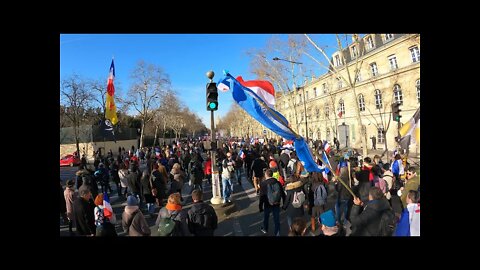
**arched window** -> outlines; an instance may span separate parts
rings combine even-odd
[[[329,105],[326,103],[324,107],[325,113],[325,117],[328,118],[329,118]]]
[[[381,109],[382,105],[383,106],[382,102],[382,98],[381,91],[378,89],[376,89],[375,92],[375,101],[376,109]]]
[[[363,94],[359,94],[358,99],[358,103],[360,111],[365,111],[365,103]]]
[[[316,118],[318,119],[320,115],[320,110],[317,106],[315,110],[316,112]]]
[[[417,99],[420,104],[420,80],[419,78],[416,82],[417,98]]]
[[[340,99],[339,104],[339,113],[341,112],[343,116],[345,113],[345,107],[343,99]]]
[[[393,89],[394,93],[394,98],[396,103],[401,103],[399,104],[403,105],[403,98],[402,91],[400,86],[401,85],[395,84]]]

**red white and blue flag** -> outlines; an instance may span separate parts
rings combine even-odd
[[[256,95],[270,107],[273,108],[275,104],[275,93],[274,86],[270,82],[261,80],[254,80],[244,81],[242,77],[238,76],[236,79],[241,85],[246,87],[253,91]],[[225,91],[229,90],[229,88],[226,84],[220,83],[218,89]]]
[[[113,210],[111,205],[109,199],[108,195],[106,191],[104,191],[103,201],[104,211],[104,217],[109,217],[107,218],[111,219],[113,215]]]
[[[241,149],[238,154],[240,157],[240,158],[244,159],[246,156],[246,155],[243,151],[243,149]]]
[[[326,140],[324,146],[325,153],[326,152],[328,155],[330,153],[331,149],[330,145],[329,144]]]

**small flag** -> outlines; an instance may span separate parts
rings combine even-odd
[[[343,114],[341,110],[340,110],[338,114],[338,117],[341,118]]]
[[[240,157],[240,158],[245,159],[246,155],[243,151],[243,149],[241,149],[238,154]]]
[[[103,201],[104,211],[104,217],[108,217],[111,221],[113,214],[113,210],[111,205],[109,199],[108,195],[106,191],[104,191]]]
[[[325,153],[326,152],[328,155],[330,153],[331,149],[330,145],[329,144],[326,140],[324,146]]]

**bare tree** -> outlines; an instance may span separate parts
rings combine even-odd
[[[142,124],[140,138],[140,148],[143,147],[144,130],[146,125],[153,120],[156,110],[152,109],[158,107],[158,99],[162,98],[170,87],[170,81],[167,74],[159,67],[152,64],[147,64],[142,60],[138,62],[137,66],[133,71],[131,76],[134,81],[129,92],[130,101],[128,103],[133,106],[138,113],[142,121]]]
[[[255,51],[254,49],[247,53],[252,57],[251,64],[251,72],[256,75],[261,79],[265,79],[273,83],[278,92],[279,89],[281,94],[282,95],[286,96],[288,106],[293,107],[295,123],[295,127],[298,131],[300,124],[296,107],[301,101],[296,102],[296,91],[298,90],[297,79],[303,80],[303,69],[296,69],[297,64],[291,62],[299,62],[298,61],[301,56],[303,51],[306,47],[306,43],[304,39],[299,39],[299,37],[295,35],[289,35],[287,41],[283,41],[275,36],[269,40],[265,49]],[[290,62],[282,61],[270,61],[275,57],[290,61]],[[277,107],[282,105],[277,103]]]
[[[320,52],[328,63],[328,66],[318,60],[310,54],[306,52],[303,53],[316,62],[321,66],[334,74],[338,78],[342,79],[352,90],[356,100],[357,96],[356,91],[357,78],[363,63],[363,56],[365,53],[365,47],[360,45],[358,41],[358,35],[342,35],[342,37],[337,34],[336,36],[338,53],[341,60],[340,65],[335,65],[332,59],[328,57],[324,49],[319,46],[306,34],[304,34],[307,40],[312,44],[314,48]],[[361,137],[363,156],[367,156],[366,130],[363,128],[362,119],[358,102],[356,102],[356,119],[361,131]],[[349,36],[351,36],[357,49],[357,55],[355,56],[354,65],[350,65],[346,60],[343,43],[346,43],[345,48],[349,48]],[[342,73],[344,68],[346,72]],[[353,72],[350,68],[354,68]]]
[[[61,81],[60,89],[61,97],[61,102],[65,107],[64,115],[70,120],[73,125],[74,134],[77,152],[78,154],[80,153],[79,144],[79,128],[84,118],[85,112],[91,99],[91,95],[87,89],[85,80],[74,74],[67,78]]]

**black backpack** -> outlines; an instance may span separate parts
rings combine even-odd
[[[380,221],[379,226],[379,232],[378,236],[392,236],[396,228],[397,220],[397,219],[394,212],[392,208],[388,208],[382,212]]]

